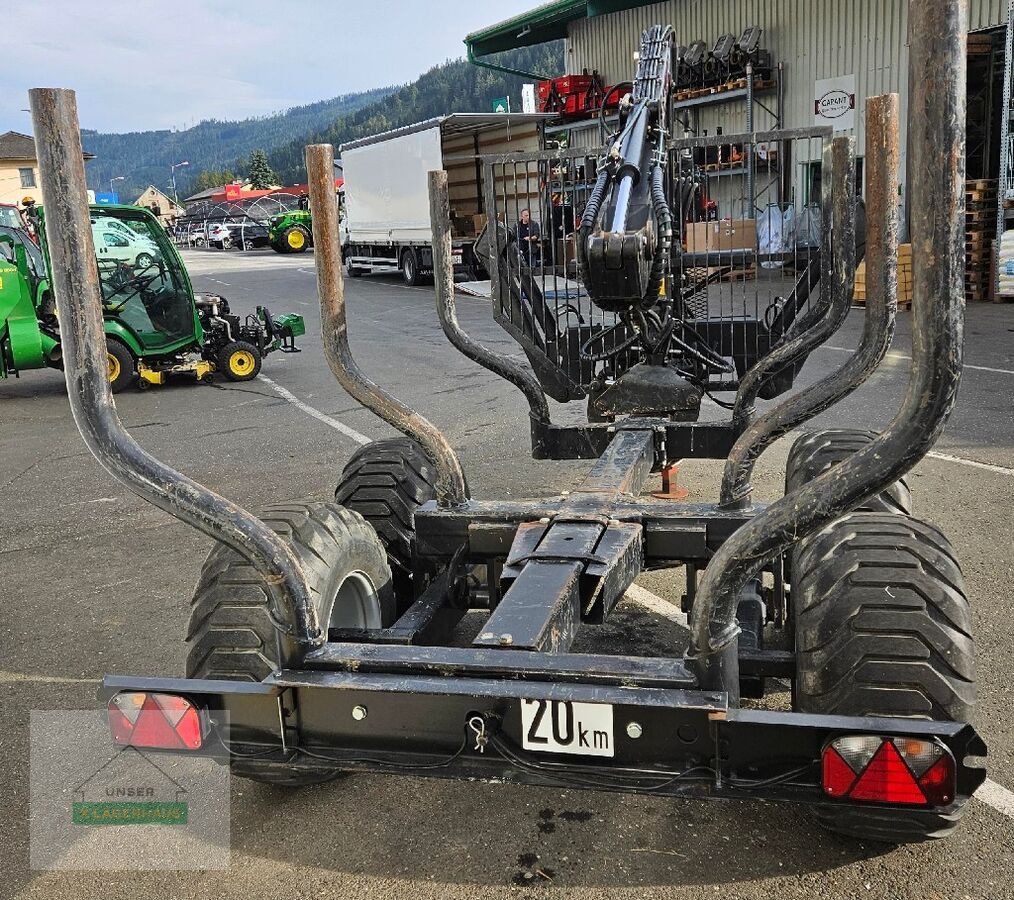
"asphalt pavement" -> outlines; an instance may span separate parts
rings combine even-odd
[[[1014,898],[1014,774],[1011,706],[1014,557],[1014,306],[976,305],[968,308],[966,368],[957,407],[935,451],[910,476],[917,512],[947,532],[962,562],[973,609],[979,668],[977,726],[989,745],[990,801],[973,799],[960,832],[948,841],[896,848],[860,843],[824,833],[799,808],[769,803],[686,801],[409,777],[357,776],[296,792],[232,780],[231,868],[224,872],[31,871],[29,864],[29,710],[94,708],[96,683],[104,674],[181,675],[188,602],[210,541],[130,495],[94,463],[73,426],[60,372],[33,372],[0,384],[0,586],[6,612],[0,656],[0,811],[0,898],[240,897],[245,898],[633,898]],[[134,436],[155,455],[250,509],[293,498],[328,498],[359,434],[375,439],[394,432],[344,394],[330,376],[321,349],[312,255],[190,251],[184,254],[197,290],[224,294],[241,313],[265,302],[273,312],[298,311],[308,320],[300,354],[270,356],[256,382],[198,385],[182,380],[160,389],[119,394],[116,407]],[[380,276],[347,281],[352,349],[370,376],[446,430],[478,498],[551,496],[578,483],[588,464],[530,460],[527,406],[518,391],[452,350],[437,324],[431,287],[410,288]],[[908,373],[911,316],[903,313],[893,352],[872,381],[816,424],[882,428],[897,408]],[[627,601],[595,640],[627,640],[640,650],[679,647],[686,635],[670,617]],[[520,351],[492,322],[488,301],[459,297],[460,321],[475,337],[507,354]],[[862,317],[856,310],[834,342],[811,357],[799,382],[802,387],[842,362],[858,337]],[[761,458],[755,483],[760,500],[780,495],[789,438]],[[714,499],[722,468],[716,462],[690,462],[680,474],[693,499]],[[641,577],[639,586],[666,600],[678,601],[682,582],[669,572]]]

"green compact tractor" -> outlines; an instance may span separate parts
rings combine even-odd
[[[114,393],[136,382],[140,388],[164,383],[170,375],[188,374],[205,381],[220,372],[232,381],[246,381],[257,376],[264,356],[274,350],[295,351],[295,338],[306,333],[301,315],[271,316],[263,306],[244,318],[232,313],[223,297],[195,295],[186,269],[167,236],[148,210],[126,206],[95,206],[89,212],[102,302],[109,375]],[[40,251],[20,229],[0,229],[0,378],[34,368],[63,367],[60,319],[50,286],[45,210],[39,208],[36,217],[42,247]]]
[[[313,243],[311,214],[304,197],[300,202],[300,209],[284,213],[274,218],[269,225],[269,243],[272,249],[279,253],[304,253]]]

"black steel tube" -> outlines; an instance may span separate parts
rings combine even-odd
[[[881,363],[893,339],[896,313],[897,242],[900,215],[893,194],[899,179],[899,99],[896,93],[868,99],[866,108],[867,195],[871,209],[868,237],[871,252],[867,255],[867,282],[870,287],[864,321],[864,328],[858,349],[841,368],[786,401],[749,425],[736,442],[726,461],[720,501],[723,506],[750,506],[752,488],[750,482],[757,459],[776,440],[846,397],[863,384]],[[847,313],[853,278],[847,277],[844,298]],[[846,274],[854,268],[855,259],[848,260],[848,244],[845,250]]]
[[[469,336],[461,327],[457,317],[454,284],[454,272],[447,173],[443,171],[429,172],[429,190],[437,312],[443,331],[453,346],[470,359],[519,388],[528,400],[532,417],[541,423],[550,423],[550,413],[546,396],[540,384],[532,373],[505,356],[495,353]]]
[[[737,531],[722,546],[706,567],[691,614],[692,658],[705,689],[725,688],[716,660],[722,659],[737,640],[736,602],[740,589],[763,568],[767,561],[879,493],[915,466],[933,446],[954,404],[961,373],[964,314],[964,168],[967,0],[911,0],[909,11],[912,85],[908,127],[911,195],[913,257],[920,261],[914,272],[912,372],[903,405],[886,430],[869,445],[818,478],[772,505]]]
[[[72,90],[40,88],[29,91],[42,187],[45,195],[46,235],[51,259],[55,292],[60,311],[60,331],[68,396],[74,419],[89,449],[108,472],[148,502],[234,549],[260,573],[271,597],[273,622],[284,638],[280,639],[281,662],[290,663],[325,641],[303,572],[291,549],[257,517],[169,467],[143,450],[124,428],[116,412],[109,382],[101,296],[92,237],[75,96]]]
[[[752,418],[757,397],[765,382],[780,371],[804,358],[840,329],[847,316],[851,301],[855,264],[855,142],[853,137],[836,137],[824,155],[824,172],[830,171],[830,223],[825,215],[822,257],[821,296],[813,316],[814,326],[805,328],[775,348],[743,376],[735,401],[732,419],[737,426],[743,426]],[[825,252],[830,245],[831,253]]]
[[[377,385],[358,366],[349,348],[337,202],[334,187],[334,151],[330,143],[306,146],[305,157],[308,176],[317,281],[322,321],[322,335],[325,355],[336,380],[353,398],[400,431],[419,442],[437,470],[437,502],[442,508],[467,504],[468,494],[460,462],[446,438],[434,425]]]

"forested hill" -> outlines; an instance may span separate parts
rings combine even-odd
[[[342,116],[326,127],[306,133],[269,152],[269,162],[284,184],[301,183],[306,179],[303,158],[304,147],[310,143],[329,142],[337,147],[342,143],[453,112],[492,112],[492,100],[510,96],[512,110],[521,111],[521,85],[534,79],[510,75],[471,64],[464,60],[454,60],[434,67],[412,83],[400,88],[384,99]],[[564,43],[560,41],[501,54],[495,58],[497,63],[508,67],[547,76],[564,74]]]
[[[125,176],[126,180],[113,185],[123,198],[132,200],[151,184],[166,192],[172,164],[188,159],[190,166],[175,170],[180,197],[185,196],[192,181],[203,170],[218,170],[233,167],[257,148],[269,149],[282,145],[295,134],[310,133],[326,127],[340,117],[373,104],[395,91],[396,87],[385,87],[363,92],[344,95],[298,107],[274,115],[237,121],[208,120],[183,131],[162,130],[116,134],[104,134],[89,130],[82,130],[83,148],[97,156],[86,167],[89,187],[97,191],[108,191],[111,177]]]
[[[151,184],[168,193],[171,164],[187,160],[190,166],[175,170],[179,197],[189,194],[195,179],[202,172],[213,181],[218,174],[246,175],[247,159],[254,149],[266,149],[271,166],[283,185],[306,182],[302,151],[307,143],[328,142],[336,144],[452,112],[492,112],[492,100],[510,96],[512,110],[521,110],[521,84],[534,80],[480,67],[459,59],[436,66],[410,84],[345,95],[292,109],[276,115],[233,122],[209,120],[182,131],[156,131],[110,134],[82,130],[83,148],[97,157],[86,165],[89,187],[97,191],[109,191],[110,179],[123,175],[127,179],[113,185],[124,199],[131,200]],[[497,55],[489,60],[504,66],[549,77],[564,73],[564,45],[561,41]]]

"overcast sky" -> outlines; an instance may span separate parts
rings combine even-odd
[[[3,31],[8,37],[0,66],[0,130],[31,131],[26,90],[36,86],[75,88],[82,127],[112,132],[189,127],[204,118],[239,119],[364,89],[410,81],[437,63],[464,55],[464,35],[539,5],[540,0],[433,0],[424,3],[405,0],[299,0],[295,2],[259,0],[19,0],[3,11]]]

